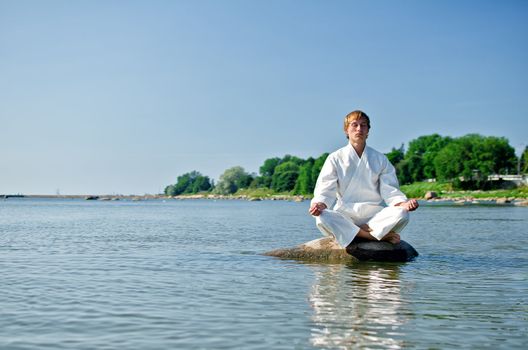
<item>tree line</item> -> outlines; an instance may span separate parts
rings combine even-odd
[[[246,172],[242,166],[235,166],[224,171],[216,184],[207,176],[202,175],[200,172],[194,171],[178,176],[176,183],[166,187],[164,191],[166,195],[173,196],[184,194],[193,194],[201,192],[209,192],[224,195],[236,193],[239,189],[259,189],[264,188],[279,193],[289,192],[294,194],[305,195],[313,192],[317,178],[328,153],[325,153],[316,159],[311,157],[304,159],[290,155],[285,155],[283,158],[277,157],[266,159],[263,164],[259,169],[259,174],[251,173]]]
[[[400,185],[432,179],[440,181],[453,181],[460,186],[461,180],[482,187],[489,174],[513,174],[519,171],[525,174],[528,170],[528,146],[524,151],[520,158],[516,157],[514,149],[509,144],[507,138],[470,134],[457,138],[445,137],[435,134],[418,137],[410,142],[407,151],[403,146],[393,149],[386,155],[396,169]],[[224,195],[232,194],[242,189],[268,189],[278,193],[287,192],[296,195],[309,195],[313,193],[316,181],[328,153],[324,153],[316,159],[311,157],[304,159],[290,155],[266,159],[259,169],[259,173],[247,173],[242,166],[235,166],[224,171],[215,185],[213,180],[197,171],[192,171],[177,177],[176,183],[166,187],[164,193],[169,196],[207,192]]]
[[[434,134],[420,137],[411,141],[406,152],[402,145],[398,150],[394,148],[386,155],[396,168],[399,184],[407,184],[432,179],[443,181],[465,182],[476,181],[481,184],[487,181],[488,176],[492,174],[509,174],[526,173],[528,169],[528,147],[518,159],[514,150],[505,137],[484,136],[477,134],[469,134],[458,138],[444,137],[438,134]]]

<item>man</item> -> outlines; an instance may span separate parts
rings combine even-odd
[[[330,154],[327,158],[322,168],[317,181],[309,213],[316,217],[316,225],[324,235],[335,237],[338,243],[345,248],[350,244],[355,237],[371,240],[378,240],[387,241],[394,244],[399,243],[400,238],[399,234],[409,220],[408,212],[418,209],[418,202],[413,199],[409,200],[400,190],[394,168],[385,155],[366,145],[366,141],[370,130],[370,118],[363,112],[358,110],[350,113],[344,119],[344,131],[349,141],[346,146]]]

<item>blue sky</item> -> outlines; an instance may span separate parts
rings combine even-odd
[[[261,1],[242,0],[208,1],[50,1],[0,0],[0,193],[49,194],[129,194],[157,193],[183,173],[196,170],[215,179],[226,169],[237,164],[254,173],[267,158],[289,154],[305,158],[333,150],[345,144],[341,118],[353,109],[361,109],[371,116],[372,126],[368,144],[385,153],[418,137],[434,133],[454,137],[472,133],[506,137],[516,149],[528,144],[528,1],[410,1],[303,1],[299,0]]]

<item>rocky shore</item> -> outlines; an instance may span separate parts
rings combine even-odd
[[[422,203],[441,203],[462,205],[479,204],[515,205],[522,206],[528,206],[528,198],[518,198],[488,197],[476,198],[471,196],[457,197],[440,197],[437,195],[426,195],[423,199],[417,198],[417,199],[422,201]],[[282,200],[300,202],[311,200],[311,197],[299,195],[272,195],[260,197],[255,197],[247,195],[225,195],[203,194],[197,194],[193,195],[183,195],[171,197],[166,197],[162,196],[159,198],[173,199],[177,200],[200,199],[227,200],[246,200],[251,201],[272,200]]]
[[[154,200],[199,200],[203,199],[212,200],[235,200],[258,201],[270,200],[271,201],[285,201],[302,202],[312,199],[309,196],[280,194],[276,195],[256,196],[246,195],[228,195],[206,194],[199,194],[172,196],[147,194],[143,195],[18,195],[14,196],[8,195],[0,195],[0,199],[17,198],[52,198],[75,199],[81,199],[99,201],[113,201],[124,200],[131,201]],[[472,196],[454,197],[441,197],[433,193],[427,193],[423,199],[417,198],[424,204],[484,205],[505,205],[528,206],[528,198],[502,197],[481,197],[477,198]]]
[[[504,197],[496,197],[492,196],[488,197],[476,197],[472,196],[456,197],[440,197],[435,191],[429,191],[425,194],[424,199],[428,202],[434,203],[437,202],[451,202],[458,205],[481,204],[513,205],[522,206],[528,206],[528,198]]]

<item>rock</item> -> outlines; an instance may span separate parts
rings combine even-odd
[[[426,192],[426,193],[424,197],[426,200],[430,200],[438,197],[438,196],[437,192],[433,191],[430,191]]]
[[[509,199],[505,198],[500,198],[496,199],[496,204],[507,204],[512,202]]]
[[[279,249],[265,253],[264,255],[278,257],[278,258],[300,260],[312,262],[341,262],[343,263],[369,260],[382,261],[405,262],[410,261],[416,257],[418,253],[411,245],[404,241],[394,245],[388,242],[370,241],[357,239],[345,249],[340,246],[332,237],[324,237],[306,243],[294,248]]]
[[[340,246],[332,237],[324,237],[303,244],[297,247],[273,250],[264,254],[264,255],[278,257],[278,258],[299,260],[317,262],[357,262],[357,259],[347,253],[345,249]]]
[[[359,239],[355,239],[346,249],[348,253],[352,255],[361,261],[379,261],[402,262],[406,262],[411,261],[419,255],[417,251],[408,243],[402,240],[397,244],[392,244],[388,242],[374,241]]]
[[[528,200],[524,200],[526,201],[522,201],[514,202],[514,205],[519,206],[528,206]]]

